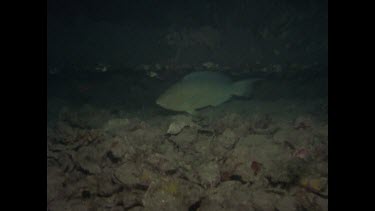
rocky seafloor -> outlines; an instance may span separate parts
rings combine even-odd
[[[328,210],[328,133],[327,104],[320,100],[310,101],[282,100],[274,101],[248,101],[234,100],[218,107],[202,109],[196,117],[187,114],[152,111],[143,111],[146,115],[131,114],[123,110],[115,112],[90,105],[78,107],[66,106],[55,111],[59,115],[47,124],[47,210],[53,211],[66,210],[132,210],[175,210],[198,211],[213,210],[270,210],[274,211],[313,210]]]

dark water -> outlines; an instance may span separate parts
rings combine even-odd
[[[163,123],[170,121],[168,117],[184,113],[169,111],[156,105],[155,101],[162,92],[186,75],[195,71],[213,71],[223,73],[234,80],[239,80],[253,77],[266,79],[254,86],[254,92],[250,99],[233,99],[217,107],[200,110],[201,114],[217,118],[233,113],[254,116],[257,111],[268,116],[259,121],[267,125],[268,119],[281,117],[276,122],[285,117],[285,121],[297,121],[297,128],[309,128],[303,120],[300,124],[297,116],[309,116],[321,126],[327,124],[328,101],[328,14],[326,1],[265,0],[261,1],[242,0],[234,1],[184,1],[180,4],[175,1],[110,1],[106,2],[92,1],[69,1],[49,0],[47,22],[47,128],[54,128],[61,124],[70,124],[70,127],[81,130],[92,129],[102,130],[107,121],[118,118],[133,118],[145,120],[150,125],[155,123],[165,130]],[[191,211],[200,206],[210,209],[203,198],[191,203]],[[117,205],[127,209],[143,207],[142,203],[138,201],[129,205]],[[55,134],[53,141],[63,135]],[[147,191],[148,186],[138,183]],[[174,192],[173,187],[168,186],[170,192]],[[238,178],[242,178],[233,174],[231,178]],[[48,168],[57,166],[49,163]],[[92,119],[95,114],[101,117]]]
[[[141,1],[137,3],[115,1],[111,4],[102,4],[93,2],[89,4],[68,2],[63,3],[56,0],[50,0],[48,5],[47,34],[48,59],[47,64],[48,86],[48,97],[63,98],[74,103],[123,104],[133,104],[137,108],[140,104],[151,105],[151,98],[155,98],[165,86],[190,72],[205,69],[202,63],[211,62],[216,65],[212,69],[222,71],[237,78],[253,76],[268,78],[275,88],[270,91],[264,90],[264,97],[325,97],[327,93],[327,54],[328,50],[327,29],[327,5],[322,1],[308,1],[304,2],[294,1],[238,1],[231,3],[224,1],[208,1],[179,4],[175,2]],[[148,76],[149,72],[156,72],[160,78]],[[80,87],[81,91],[76,90]]]

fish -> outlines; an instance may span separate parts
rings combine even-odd
[[[210,106],[218,106],[229,100],[234,96],[238,96],[249,97],[252,92],[252,87],[255,81],[264,80],[260,78],[250,78],[238,81],[232,81],[229,77],[222,73],[207,71],[200,71],[198,72],[193,72],[187,75],[179,81],[174,84],[162,93],[156,100],[156,104],[165,109],[180,112],[186,112],[193,115],[196,114],[197,110]]]

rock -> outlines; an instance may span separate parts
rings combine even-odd
[[[69,203],[70,209],[68,210],[75,211],[89,211],[90,209],[90,208],[83,200],[79,200],[77,199],[75,200],[71,200]]]
[[[270,115],[255,115],[253,122],[252,128],[260,130],[265,130],[270,127],[272,123],[272,119],[271,119]]]
[[[288,128],[290,129],[285,129],[278,131],[277,132],[273,137],[273,141],[277,143],[287,143],[293,147],[294,148],[304,148],[308,146],[312,143],[314,142],[314,135],[311,131],[307,130],[296,130],[292,128]]]
[[[255,115],[255,116],[249,129],[250,133],[254,134],[263,135],[274,135],[280,128],[280,126],[275,124],[275,122],[271,119],[270,115]]]
[[[47,210],[56,211],[63,211],[70,210],[70,205],[68,201],[64,199],[60,199],[62,200],[55,200],[50,203],[47,204]]]
[[[52,132],[51,131],[48,138],[47,138],[50,150],[57,151],[76,150],[81,147],[93,144],[101,140],[102,138],[102,134],[100,130],[96,129],[81,129],[76,127],[72,127],[66,123],[62,122],[58,122]]]
[[[49,138],[56,143],[70,143],[71,138],[68,137],[75,137],[77,133],[77,129],[72,127],[67,123],[62,121],[58,121],[60,122],[57,122],[55,127],[49,133]]]
[[[157,169],[162,172],[175,171],[177,170],[178,166],[176,162],[174,160],[167,157],[163,155],[158,153],[151,154],[153,155],[148,156],[145,162],[151,165],[152,167]]]
[[[54,158],[52,158],[50,159],[58,162],[58,164],[59,168],[65,172],[69,172],[73,171],[76,165],[75,164],[71,158],[71,156],[72,152],[67,150],[61,152],[53,153]],[[51,155],[50,153],[49,155]]]
[[[301,130],[309,129],[313,127],[313,121],[311,117],[307,116],[300,116],[295,119],[297,120],[295,120],[293,125],[294,129]]]
[[[229,209],[225,208],[224,208],[219,204],[215,201],[207,200],[203,200],[205,201],[201,202],[199,209],[199,211],[213,211],[211,210],[220,211],[226,211]]]
[[[278,195],[277,195],[260,190],[258,190],[251,193],[253,199],[254,207],[257,209],[255,210],[273,211],[275,210],[275,206],[276,202],[278,199]]]
[[[145,208],[141,206],[136,206],[127,210],[131,211],[145,211]]]
[[[214,155],[218,157],[224,157],[234,146],[237,142],[239,138],[237,134],[231,129],[227,129],[220,135],[218,135],[218,137],[213,139],[210,143],[210,152]]]
[[[179,115],[172,117],[172,122],[169,126],[168,131],[167,129],[167,134],[176,135],[181,132],[183,128],[188,127],[197,127],[198,125],[193,122],[191,116]]]
[[[318,162],[320,163],[316,163],[315,167],[317,174],[318,174],[324,177],[328,177],[328,162]]]
[[[316,203],[319,208],[319,210],[326,211],[328,211],[328,199],[325,199],[320,197],[316,199]]]
[[[170,141],[171,139],[175,144],[179,146],[181,150],[186,151],[192,151],[192,145],[196,139],[197,137],[197,130],[190,128],[184,130],[176,136],[174,136],[170,137]]]
[[[299,184],[303,187],[313,192],[319,192],[323,191],[326,186],[327,186],[327,178],[322,177],[318,178],[310,177],[300,178]]]
[[[49,210],[131,210],[208,210],[273,210],[326,210],[328,191],[327,183],[328,169],[328,127],[326,123],[310,122],[307,114],[295,119],[301,112],[297,111],[291,115],[260,115],[250,118],[255,113],[260,111],[227,115],[220,110],[212,111],[205,109],[200,112],[203,116],[193,117],[185,115],[177,115],[168,120],[165,116],[159,115],[143,121],[135,118],[118,118],[90,126],[92,120],[83,120],[78,116],[79,112],[70,110],[70,117],[47,128],[47,201]],[[97,127],[104,126],[96,129],[86,129],[82,127]],[[303,192],[293,194],[294,189]],[[255,105],[257,110],[261,105]]]
[[[314,159],[314,160],[319,161],[328,162],[328,143],[326,142],[327,143],[321,142],[323,143],[318,143],[314,145],[312,151],[312,155]]]
[[[305,148],[298,148],[300,149],[296,149],[293,153],[293,156],[297,158],[305,160],[309,158],[311,155],[311,153],[309,149]]]
[[[167,131],[167,134],[170,134],[175,135],[181,132],[182,129],[187,126],[184,122],[172,122],[169,127]]]
[[[138,146],[144,144],[145,144],[152,147],[153,148],[160,144],[164,139],[164,132],[159,129],[154,127],[146,126],[144,127],[146,128],[140,128],[133,131],[127,133],[126,136],[129,142],[132,146]]]
[[[211,143],[212,138],[211,137],[203,140],[198,140],[198,141],[194,143],[194,151],[198,153],[198,154],[209,155],[210,151]]]
[[[106,210],[111,209],[115,207],[116,207],[122,203],[122,198],[120,194],[113,194],[108,196],[102,197],[98,197],[94,199],[96,204],[97,204],[96,208],[102,208],[98,210]]]
[[[98,195],[103,196],[109,196],[115,193],[121,188],[121,184],[116,184],[112,182],[113,169],[109,168],[103,168],[102,171],[102,173],[98,175],[95,175],[96,181],[97,179],[96,186]]]
[[[202,188],[194,184],[181,179],[168,178],[164,178],[157,181],[153,182],[148,189],[143,199],[143,203],[145,210],[188,210],[191,205],[196,202],[202,197],[203,193]]]
[[[291,196],[287,195],[280,199],[275,205],[276,209],[280,211],[297,211],[298,209],[298,204],[295,198]]]
[[[99,165],[100,161],[103,156],[103,154],[99,153],[97,149],[94,147],[90,146],[88,147],[84,147],[80,148],[77,152],[72,155],[74,159],[83,170],[90,174],[97,174],[101,173],[101,168]]]
[[[126,138],[114,137],[110,142],[109,147],[108,145],[109,151],[109,156],[112,162],[116,163],[124,159],[129,159],[135,156],[136,155],[136,151],[133,146],[129,143],[128,139]]]
[[[114,175],[115,179],[122,184],[129,186],[134,186],[141,183],[140,180],[141,170],[140,172],[139,166],[136,165],[136,164],[129,162],[123,164],[115,170]]]
[[[115,206],[110,209],[110,211],[123,211],[124,209],[124,207],[119,205],[117,206]]]
[[[204,163],[197,168],[197,171],[199,176],[200,182],[203,186],[208,188],[213,187],[214,187],[219,183],[221,178],[220,175],[219,165],[216,162],[212,161],[210,162]]]
[[[328,142],[328,123],[326,124],[321,124],[317,125],[312,129],[314,129],[314,133],[318,136],[322,137],[322,139],[326,142]]]
[[[131,207],[136,204],[141,204],[141,201],[143,197],[144,193],[142,190],[142,192],[138,191],[131,191],[133,192],[128,191],[124,191],[121,195],[122,199],[122,203],[124,208],[128,208]]]
[[[235,174],[241,176],[243,180],[248,181],[253,181],[258,180],[258,177],[267,177],[276,178],[289,181],[293,180],[293,176],[289,174],[289,170],[290,170],[286,164],[290,158],[289,152],[284,149],[281,145],[274,144],[271,139],[266,136],[262,135],[251,135],[240,139],[233,150],[226,164],[230,166],[234,166],[238,165],[234,173]],[[255,171],[251,169],[252,165],[254,162],[261,165],[259,170]]]
[[[221,118],[212,122],[211,125],[214,131],[219,134],[223,133],[226,129],[230,129],[234,131],[235,131],[235,133],[241,136],[243,136],[249,133],[248,129],[250,125],[248,120],[235,113],[230,113],[232,114],[228,114]]]
[[[225,129],[225,130],[222,135],[217,138],[216,142],[226,149],[231,149],[238,140],[239,137],[230,129]]]
[[[264,173],[270,185],[275,186],[275,185],[282,188],[286,188],[295,183],[295,179],[300,177],[305,174],[306,174],[311,170],[311,166],[307,164],[304,160],[298,159],[295,159],[291,160],[286,160],[285,162],[279,161],[281,162],[275,162],[275,165],[273,166]]]
[[[65,176],[63,172],[59,168],[55,167],[48,167],[47,170],[47,202],[49,202],[56,199],[63,191],[63,184],[65,180]]]
[[[159,145],[156,151],[166,156],[170,159],[180,159],[178,150],[174,145],[174,143],[167,141],[165,141]]]
[[[114,171],[113,178],[114,182],[120,184],[125,185],[131,188],[138,188],[142,189],[146,188],[154,181],[158,180],[161,175],[160,171],[159,173],[156,169],[153,169],[146,165],[135,165],[137,164],[130,162],[128,162],[123,164]]]
[[[262,170],[260,171],[264,176],[271,177],[273,180],[285,183],[291,182],[295,176],[297,176],[301,174],[303,170],[303,166],[309,168],[306,164],[305,160],[301,159],[296,159],[292,158],[294,150],[299,149],[298,147],[289,148],[285,145],[279,142],[274,143],[273,139],[266,136],[254,135],[256,136],[251,136],[241,139],[234,150],[233,155],[237,155],[237,160],[245,161],[246,164],[246,159],[252,162],[254,161],[262,164]],[[299,154],[302,156],[305,154]],[[304,153],[303,151],[300,153]]]
[[[240,210],[247,210],[251,211],[255,209],[253,209],[253,204],[250,189],[244,185],[237,181],[229,181],[221,183],[215,188],[208,190],[207,196],[202,201],[199,210]]]

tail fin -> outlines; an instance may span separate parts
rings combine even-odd
[[[250,97],[252,93],[252,88],[254,83],[260,80],[264,80],[265,79],[257,78],[252,78],[254,79],[249,79],[238,81],[233,84],[233,95],[246,97]]]

